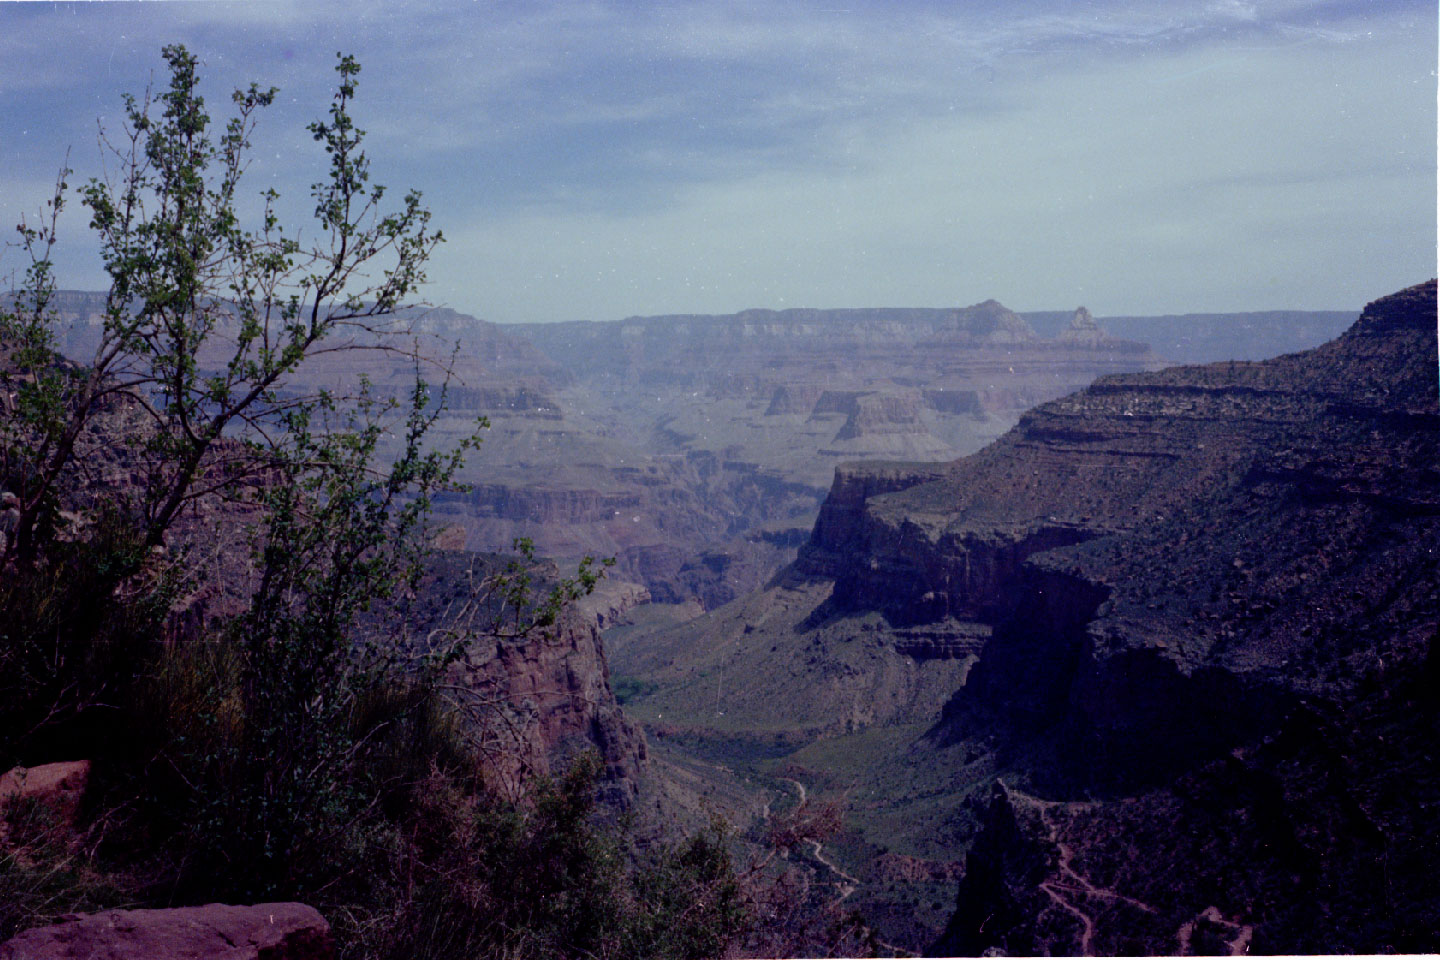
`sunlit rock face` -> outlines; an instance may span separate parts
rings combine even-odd
[[[431,556],[416,589],[363,624],[382,643],[400,623],[401,642],[413,653],[430,652],[439,644],[463,640],[463,655],[450,669],[447,683],[469,736],[482,748],[489,784],[503,794],[518,798],[535,785],[535,777],[562,773],[579,753],[593,753],[601,763],[598,787],[603,801],[618,811],[634,801],[648,760],[644,737],[623,714],[610,686],[610,670],[601,637],[602,630],[651,597],[642,585],[603,577],[592,592],[570,603],[552,626],[530,626],[534,614],[514,609],[514,600],[494,587],[494,578],[506,570],[512,558],[448,549]],[[561,575],[553,563],[541,560],[530,567],[535,602],[542,602]]]

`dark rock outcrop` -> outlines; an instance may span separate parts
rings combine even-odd
[[[65,916],[59,923],[26,931],[0,945],[0,960],[172,960],[331,960],[335,955],[328,922],[311,907],[296,903],[269,903],[250,906],[215,905],[155,910],[117,910]]]
[[[463,658],[450,669],[453,696],[483,749],[492,785],[509,795],[522,795],[534,776],[561,772],[578,752],[593,751],[601,760],[600,788],[604,802],[621,810],[633,801],[648,757],[644,738],[623,714],[610,686],[610,674],[600,631],[650,596],[641,585],[603,578],[592,593],[573,602],[552,626],[517,629],[509,598],[493,588],[494,578],[508,565],[506,558],[450,550],[431,559],[414,595],[398,611],[413,644],[421,649],[451,637],[469,637]],[[533,571],[535,600],[541,600],[559,575],[553,564],[539,563]]]
[[[854,604],[879,603],[885,571],[898,571],[995,624],[995,635],[929,737],[934,751],[989,748],[1022,784],[1000,801],[971,851],[957,912],[938,952],[1166,952],[1214,949],[1283,953],[1425,951],[1434,949],[1440,910],[1425,864],[1440,850],[1431,812],[1440,802],[1440,782],[1429,746],[1440,729],[1427,687],[1440,625],[1440,411],[1437,407],[1435,283],[1372,302],[1347,334],[1315,350],[1256,364],[1220,364],[1102,380],[1091,389],[1033,411],[1009,437],[937,480],[872,500],[840,533],[865,552],[837,576]],[[1023,555],[982,584],[955,575],[964,566],[1004,554],[997,542]],[[1078,532],[1073,545],[1025,551],[1024,538],[1056,524]],[[1027,852],[1037,845],[1050,853],[1042,869]]]

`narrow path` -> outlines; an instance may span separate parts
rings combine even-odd
[[[858,887],[859,881],[824,855],[822,841],[810,839],[805,842],[810,846],[813,857],[841,880],[834,885],[841,894],[833,905],[837,907],[852,895]],[[805,805],[808,800],[808,793],[803,783],[792,778],[780,777],[782,781],[791,784],[796,788],[798,796],[797,808]]]
[[[1196,917],[1182,925],[1177,932],[1179,947],[1178,953],[1183,956],[1189,953],[1195,927],[1199,920],[1204,919],[1215,924],[1231,928],[1236,934],[1234,938],[1225,942],[1230,956],[1247,956],[1254,931],[1253,925],[1243,925],[1236,921],[1227,920],[1216,906],[1209,906]]]
[[[1095,930],[1095,924],[1092,917],[1072,904],[1062,896],[1060,889],[1055,884],[1048,882],[1042,882],[1039,886],[1052,900],[1057,906],[1076,917],[1082,925],[1082,931],[1080,943],[1080,956],[1093,956],[1091,946]]]
[[[1001,780],[1000,785],[1014,804],[1035,810],[1046,830],[1048,842],[1054,846],[1058,854],[1057,865],[1058,878],[1041,882],[1039,886],[1056,905],[1081,922],[1080,955],[1092,956],[1096,925],[1094,916],[1073,899],[1089,897],[1126,903],[1148,913],[1157,913],[1154,907],[1109,888],[1097,887],[1073,868],[1074,852],[1072,847],[1060,839],[1060,826],[1050,814],[1057,807],[1072,811],[1093,808],[1093,803],[1065,802],[1041,800],[1009,786]]]
[[[821,840],[810,839],[805,842],[811,848],[812,856],[839,879],[834,885],[839,895],[829,907],[838,911],[845,900],[854,894],[858,888],[860,881],[825,856]],[[797,809],[808,802],[808,793],[804,784],[795,779],[781,776],[779,780],[795,786],[798,798]],[[906,957],[915,957],[914,953],[883,940],[875,935],[875,943],[895,956]],[[874,930],[870,927],[870,932],[874,935]]]

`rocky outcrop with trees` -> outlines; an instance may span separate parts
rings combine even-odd
[[[282,229],[270,191],[252,223],[239,203],[254,126],[276,92],[255,86],[235,93],[231,120],[212,128],[193,54],[167,46],[168,87],[126,100],[123,129],[106,131],[112,174],[80,188],[112,282],[89,332],[93,356],[85,365],[59,358],[60,311],[75,305],[58,293],[51,258],[72,173],[63,170],[42,218],[19,226],[29,267],[0,312],[0,482],[6,511],[0,553],[0,769],[14,768],[0,783],[0,956],[307,957],[401,956],[718,955],[746,931],[752,911],[718,827],[674,842],[634,846],[617,814],[631,798],[645,752],[610,693],[597,627],[607,608],[571,609],[598,584],[604,567],[586,562],[563,578],[522,544],[519,556],[450,563],[432,551],[431,501],[453,484],[484,420],[438,444],[430,432],[445,409],[451,368],[416,345],[446,319],[407,309],[438,235],[416,191],[395,200],[373,181],[353,109],[360,65],[341,56],[329,114],[309,127],[322,159],[309,243]],[[337,354],[362,350],[405,361],[410,382],[314,374]],[[408,616],[417,606],[446,607],[425,626]],[[530,403],[536,396],[518,392],[475,402]]]

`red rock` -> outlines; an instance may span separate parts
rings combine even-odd
[[[114,910],[91,914],[70,914],[55,925],[30,929],[0,945],[0,960],[227,960],[330,960],[334,955],[329,925],[315,909],[300,903],[273,903],[250,906],[211,904],[205,906],[154,910]]]
[[[68,830],[72,829],[80,800],[86,787],[90,770],[90,760],[80,760],[47,764],[28,768],[18,766],[0,776],[0,843],[7,839],[10,831],[7,814],[18,803],[35,802],[50,812],[52,828]]]

